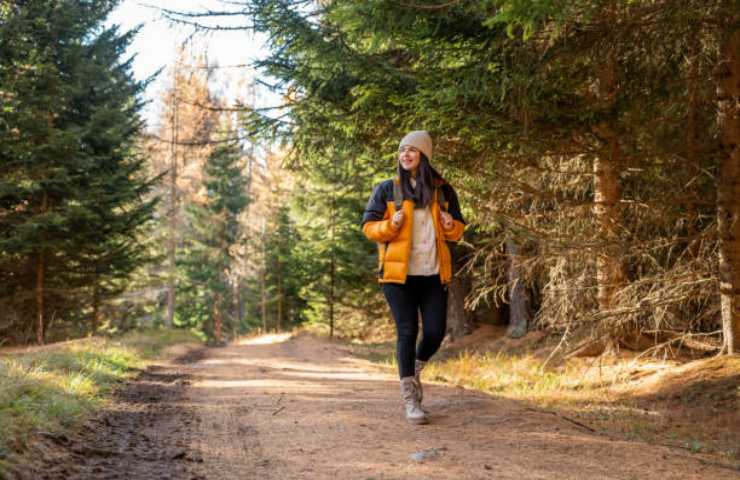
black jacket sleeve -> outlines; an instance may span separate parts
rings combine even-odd
[[[392,180],[387,180],[375,186],[372,194],[368,202],[362,217],[362,225],[370,221],[374,221],[383,220],[387,207],[387,202],[389,198],[392,198]],[[389,196],[389,190],[391,191]]]

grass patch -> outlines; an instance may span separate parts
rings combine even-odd
[[[200,343],[196,337],[188,332],[176,330],[147,330],[128,334],[118,339],[94,337],[78,341],[38,348],[31,348],[24,352],[0,354],[0,452],[0,474],[5,459],[12,454],[23,454],[34,434],[40,431],[55,433],[78,425],[85,415],[105,402],[106,396],[115,385],[129,377],[152,361],[166,356],[167,347],[187,343]]]
[[[430,363],[425,373],[427,379],[468,387],[537,407],[550,409],[602,431],[628,439],[680,447],[696,453],[711,453],[733,462],[740,460],[740,418],[736,408],[740,392],[740,358],[715,358],[683,364],[676,362],[637,361],[627,358],[601,359],[573,359],[559,366],[542,370],[542,359],[530,355],[464,351],[446,360]]]
[[[514,355],[486,352],[481,353],[464,351],[456,356],[440,362],[431,362],[425,371],[425,375],[430,379],[472,388],[515,400],[532,402],[543,405],[577,399],[586,396],[590,398],[604,386],[605,379],[585,376],[582,370],[569,365],[542,371],[542,359],[529,355]]]

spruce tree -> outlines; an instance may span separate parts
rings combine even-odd
[[[2,302],[17,320],[13,327],[27,334],[32,327],[37,343],[44,343],[50,312],[67,327],[67,334],[78,334],[86,330],[81,324],[91,305],[98,309],[100,301],[121,288],[132,269],[146,259],[137,253],[138,234],[151,214],[152,202],[142,200],[150,184],[141,174],[142,160],[136,153],[133,143],[141,128],[140,95],[146,84],[133,79],[130,61],[123,57],[136,32],[121,33],[116,26],[105,29],[101,26],[118,1],[62,2],[34,0],[27,2],[5,2],[0,25],[0,87],[4,103],[0,111],[0,203],[4,212],[0,217],[0,260],[3,270]]]
[[[248,203],[245,193],[246,180],[243,173],[242,156],[239,146],[235,143],[227,143],[219,146],[211,153],[204,167],[205,200],[199,204],[195,202],[185,207],[192,232],[187,238],[185,247],[178,257],[184,277],[178,286],[184,301],[178,306],[180,322],[200,327],[211,338],[217,342],[222,342],[226,311],[230,311],[233,304],[233,289],[229,281],[235,246],[239,235],[239,215]]]

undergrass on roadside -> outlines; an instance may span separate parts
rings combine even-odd
[[[424,381],[439,382],[474,389],[538,408],[546,408],[598,430],[625,438],[680,447],[693,452],[711,453],[733,462],[740,460],[740,426],[736,407],[740,394],[737,380],[740,376],[740,358],[705,359],[691,363],[656,360],[648,358],[575,358],[543,369],[544,358],[524,351],[507,351],[499,350],[443,350],[440,356],[429,363],[424,372]],[[355,354],[393,373],[397,371],[393,342],[351,345]]]
[[[520,356],[462,351],[454,357],[428,363],[424,372],[425,379],[471,388],[517,400],[532,400],[536,398],[543,402],[555,394],[562,399],[562,393],[572,390],[579,390],[589,388],[589,384],[576,382],[574,372],[566,371],[539,371],[543,360],[530,356]],[[362,357],[391,371],[397,371],[395,355],[388,344],[354,346],[355,353]]]
[[[187,331],[175,330],[147,330],[128,334],[118,339],[95,337],[79,341],[47,347],[23,353],[0,355],[0,473],[3,459],[13,453],[21,453],[27,448],[29,440],[34,433],[43,432],[55,433],[75,425],[90,411],[105,402],[106,394],[117,384],[162,355],[164,349],[169,346],[186,343],[191,344],[200,342],[196,336]]]
[[[586,391],[592,393],[602,385],[604,380],[587,379],[577,369],[566,366],[542,371],[542,360],[533,356],[484,353],[472,353],[464,351],[455,357],[441,362],[430,362],[425,372],[426,378],[468,387],[516,400],[536,401],[544,405],[554,400],[562,401],[567,398],[582,397]]]
[[[437,362],[430,362],[424,373],[426,379],[467,387],[534,406],[552,409],[589,425],[595,429],[642,441],[681,447],[691,451],[717,454],[727,460],[737,461],[740,454],[738,447],[738,427],[729,425],[737,418],[734,405],[740,393],[734,381],[740,371],[740,361],[736,358],[702,360],[693,364],[698,376],[707,381],[707,373],[724,369],[725,373],[709,382],[668,382],[647,390],[641,379],[656,373],[656,379],[681,367],[680,363],[640,361],[625,359],[573,359],[556,367],[542,369],[543,359],[528,355],[462,351],[456,356]]]

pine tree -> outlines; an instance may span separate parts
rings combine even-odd
[[[367,200],[367,178],[352,166],[339,161],[331,154],[324,159],[310,158],[311,166],[299,172],[300,181],[293,194],[296,198],[296,217],[301,239],[296,252],[302,272],[302,294],[308,304],[307,318],[312,322],[327,325],[330,338],[338,330],[345,334],[359,334],[368,326],[367,317],[377,317],[382,309],[382,303],[378,301],[376,246],[366,241],[362,235],[356,235],[359,223],[358,212],[362,212]]]
[[[241,151],[237,143],[226,143],[216,148],[209,157],[204,168],[205,199],[202,204],[194,203],[187,205],[186,210],[192,231],[186,242],[186,247],[178,259],[186,279],[178,287],[185,298],[178,310],[183,313],[179,316],[189,323],[202,327],[209,336],[217,342],[222,342],[224,329],[224,313],[230,311],[233,301],[233,289],[229,281],[235,246],[239,235],[238,217],[247,204]]]
[[[0,114],[0,176],[1,180],[0,253],[4,279],[3,303],[21,323],[13,326],[27,332],[32,324],[38,344],[45,341],[50,314],[68,324],[68,333],[77,334],[86,329],[80,324],[90,303],[97,309],[101,300],[124,284],[133,268],[147,260],[137,253],[137,234],[149,219],[154,202],[142,200],[150,184],[142,175],[142,159],[136,154],[133,142],[140,130],[141,93],[146,83],[134,81],[130,61],[122,57],[136,32],[120,33],[116,27],[102,29],[102,23],[118,2],[100,0],[81,3],[35,0],[28,2],[4,2],[0,27],[0,88],[4,102]]]

